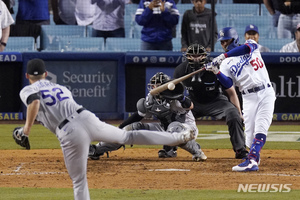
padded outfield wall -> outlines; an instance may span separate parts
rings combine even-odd
[[[50,80],[57,83],[67,86],[72,92],[76,101],[84,106],[93,112],[102,119],[124,119],[131,113],[135,111],[136,101],[147,94],[147,84],[149,80],[156,72],[161,71],[171,76],[175,67],[185,59],[180,52],[173,52],[142,51],[138,52],[116,53],[115,52],[99,53],[54,53],[50,52],[26,53],[12,52],[0,54],[1,69],[0,104],[0,120],[15,120],[24,119],[26,109],[22,104],[19,98],[19,90],[29,83],[24,77],[27,62],[33,58],[40,58],[45,60]],[[268,69],[271,81],[277,97],[275,108],[274,120],[300,120],[300,107],[298,106],[300,102],[300,55],[297,53],[283,54],[285,53],[264,53],[262,54]],[[212,53],[211,56],[214,57],[219,53]]]

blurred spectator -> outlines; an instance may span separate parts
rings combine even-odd
[[[190,10],[186,10],[183,16],[182,24],[181,29],[181,44],[182,46],[181,51],[184,52],[187,50],[187,47],[195,43],[200,44],[205,47],[208,52],[212,51],[211,50],[211,44],[215,45],[217,41],[218,34],[217,25],[216,19],[214,19],[214,34],[211,34],[212,14],[211,9],[205,8],[206,0],[192,0],[194,7]]]
[[[50,16],[49,11],[48,0],[18,0],[18,11],[16,17],[16,24],[23,24],[48,25],[50,24]]]
[[[295,41],[292,42],[285,45],[281,48],[280,52],[300,52],[300,24],[299,22],[296,28],[295,35]]]
[[[53,13],[53,21],[54,21],[56,25],[75,25],[77,24],[75,15],[75,11],[76,1],[78,0],[51,0],[51,2]]]
[[[263,3],[263,0],[233,0],[233,3],[249,3],[247,4],[252,3],[258,4]]]
[[[184,4],[192,3],[192,0],[181,0],[181,3]],[[215,4],[219,1],[220,4],[222,1],[223,0],[215,0],[215,2],[214,0]],[[207,3],[211,4],[212,0],[206,0],[207,2]]]
[[[8,9],[11,14],[14,14],[13,6],[15,5],[15,1],[13,0],[1,0],[4,2]]]
[[[10,25],[14,23],[14,21],[5,3],[1,0],[0,3],[0,14],[1,12],[0,19],[0,24],[1,28],[0,37],[1,41],[0,42],[0,52],[3,52],[6,46],[6,44],[8,40],[10,32]]]
[[[82,26],[86,26],[92,24],[96,16],[96,4],[94,4],[93,0],[76,0],[75,10],[75,14],[76,20],[78,25]],[[64,1],[66,0],[62,0]]]
[[[245,35],[244,33],[245,40],[251,39],[255,41],[256,41],[257,44],[258,42],[258,48],[260,52],[270,52],[270,49],[259,44],[259,34],[258,27],[256,25],[252,24],[251,24],[247,26],[246,25],[245,31]]]
[[[108,37],[125,37],[124,19],[125,11],[125,4],[131,2],[128,0],[92,0],[92,3],[96,3],[96,15],[93,23],[94,35],[97,37],[104,37],[105,40]]]
[[[141,33],[141,39],[142,41],[141,46],[141,50],[173,50],[172,37],[172,30],[174,26],[178,24],[179,18],[179,12],[174,1],[175,0],[168,0],[164,1],[160,0],[141,0],[139,6],[137,10],[135,19],[138,25],[143,26]]]
[[[277,1],[278,0],[263,0],[265,6],[272,17],[273,26],[276,27],[278,26],[278,21],[280,14],[279,9],[278,11],[279,7]]]
[[[278,5],[278,9],[281,13],[279,17],[278,24],[277,34],[279,39],[284,38],[293,38],[294,36],[295,28],[300,21],[300,1],[298,0],[277,0]]]

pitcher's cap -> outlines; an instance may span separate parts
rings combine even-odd
[[[46,67],[44,61],[40,59],[33,59],[29,61],[28,60],[27,67],[27,74],[36,76],[37,75],[41,75],[46,72]]]

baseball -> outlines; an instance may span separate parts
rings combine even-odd
[[[168,89],[170,90],[174,90],[175,88],[175,84],[171,82],[171,83],[168,84]]]

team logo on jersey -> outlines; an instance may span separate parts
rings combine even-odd
[[[250,59],[251,59],[251,55],[249,54],[245,54],[247,55],[240,56],[240,58],[239,63],[238,61],[236,65],[232,65],[230,68],[230,73],[234,76],[238,77],[241,73],[243,69],[244,65],[248,64]]]

